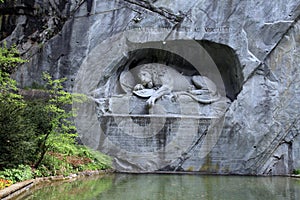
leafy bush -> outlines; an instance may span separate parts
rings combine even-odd
[[[293,172],[293,174],[299,175],[300,173],[300,169],[294,169]]]
[[[34,177],[47,177],[52,175],[53,173],[43,165],[42,165],[37,169],[33,169],[33,173]]]
[[[97,151],[96,151],[84,146],[80,146],[82,147],[78,148],[78,155],[92,159],[94,162],[88,164],[83,170],[88,170],[103,169],[107,169],[111,168],[112,164],[111,159],[110,157],[103,154]]]
[[[33,174],[31,169],[30,166],[26,165],[19,165],[18,168],[12,169],[5,169],[4,171],[0,171],[0,177],[3,179],[11,180],[14,183],[31,179],[33,178]]]
[[[87,147],[78,145],[74,144],[76,143],[71,144],[63,143],[57,143],[52,146],[52,151],[47,152],[41,164],[37,170],[42,176],[57,175],[68,175],[71,173],[75,173],[80,171],[93,170],[98,170],[107,169],[111,168],[111,159],[107,156],[98,152],[92,150]],[[72,141],[75,142],[75,140]],[[42,171],[44,172],[39,172]]]
[[[67,176],[72,173],[73,173],[73,169],[72,165],[71,165],[63,159],[60,159],[60,158],[53,155],[47,153],[45,156],[41,166],[42,166],[48,170],[47,172],[48,174],[56,176],[57,175],[62,175]],[[40,168],[39,166],[38,171]]]
[[[0,100],[0,124],[1,122],[0,131],[0,169],[16,167],[20,164],[30,164],[30,162],[36,159],[35,153],[37,148],[36,139],[35,125],[31,121],[24,117],[24,106],[17,103],[9,102],[5,102]]]

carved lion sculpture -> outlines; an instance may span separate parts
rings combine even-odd
[[[198,75],[190,77],[184,76],[174,69],[168,66],[160,64],[146,64],[140,68],[137,75],[139,80],[139,84],[135,85],[134,90],[135,91],[147,89],[154,89],[153,93],[147,101],[147,103],[150,108],[154,105],[155,101],[163,96],[171,93],[175,96],[182,95],[188,95],[196,101],[203,104],[208,104],[217,101],[220,97],[217,91],[216,85],[207,77]],[[203,94],[210,95],[210,99],[202,99],[198,96]]]

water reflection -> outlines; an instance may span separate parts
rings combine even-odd
[[[37,185],[25,193],[14,199],[17,200],[25,199],[28,200],[76,200],[95,199],[96,196],[105,191],[111,188],[114,177],[110,175],[111,176],[97,176],[92,177],[82,178],[78,180],[70,182],[57,182],[45,183],[41,185]]]
[[[207,176],[185,175],[139,175],[117,174],[102,178],[82,180],[64,184],[57,186],[45,187],[21,199],[67,199],[102,200],[100,199],[111,200],[127,199],[134,200],[148,200],[196,199],[219,200],[224,199],[242,199],[244,200],[251,199],[255,200],[260,199],[266,200],[267,199],[288,199],[293,200],[300,199],[300,180],[284,177],[251,177],[229,176]]]

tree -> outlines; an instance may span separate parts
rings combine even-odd
[[[13,73],[16,69],[16,67],[20,64],[27,62],[27,61],[21,58],[20,59],[19,53],[16,47],[14,46],[13,46],[9,48],[6,47],[6,44],[4,44],[4,47],[0,48],[0,67],[2,72],[9,75]]]
[[[85,96],[76,94],[72,94],[64,90],[62,84],[67,79],[61,79],[53,80],[49,73],[44,73],[43,77],[46,83],[46,90],[44,91],[48,97],[42,100],[31,100],[24,101],[23,97],[18,94],[18,90],[16,86],[16,81],[10,78],[10,74],[14,72],[17,65],[27,61],[20,58],[15,47],[9,49],[5,47],[0,49],[0,169],[16,167],[20,164],[29,164],[36,168],[41,164],[47,152],[58,150],[60,144],[74,144],[74,138],[77,137],[76,130],[72,120],[74,113],[71,107],[73,101],[85,101]]]
[[[84,97],[80,95],[73,95],[68,92],[63,90],[62,83],[66,80],[65,78],[53,80],[51,76],[47,73],[43,73],[43,77],[47,84],[47,91],[51,97],[45,102],[43,113],[44,116],[43,121],[40,121],[39,125],[43,127],[43,135],[39,138],[40,142],[39,150],[40,154],[39,158],[35,164],[35,168],[38,168],[42,161],[47,151],[52,150],[55,145],[60,142],[69,143],[73,143],[74,139],[77,135],[76,132],[76,128],[72,120],[74,113],[71,107],[73,100],[81,101]]]
[[[17,65],[25,62],[27,62],[19,57],[17,49],[14,47],[9,48],[3,47],[0,50],[0,169],[4,167],[13,167],[19,164],[24,163],[28,161],[33,159],[31,152],[35,149],[34,134],[34,127],[29,120],[25,116],[24,109],[26,105],[21,95],[17,93],[16,81],[10,78],[10,74],[14,71]]]

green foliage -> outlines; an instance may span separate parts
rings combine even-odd
[[[10,180],[14,183],[31,179],[33,178],[33,174],[30,167],[27,165],[19,165],[17,168],[13,169],[5,169],[4,171],[0,171],[0,177],[4,179]]]
[[[22,98],[17,92],[16,82],[10,78],[10,74],[16,66],[16,64],[26,62],[19,58],[15,57],[17,53],[16,49],[14,48],[9,49],[5,48],[0,48],[0,170],[4,167],[15,167],[20,164],[27,164],[29,160],[32,160],[32,151],[34,151],[35,145],[35,137],[34,126],[25,116],[24,109],[26,105]]]
[[[18,104],[21,97],[20,95],[16,94],[17,89],[16,85],[16,81],[10,78],[10,74],[15,70],[17,65],[26,62],[26,60],[24,60],[18,57],[17,48],[13,47],[9,49],[5,47],[4,48],[0,48],[0,92],[1,90],[0,96],[0,100],[3,101],[7,101],[12,102]]]
[[[300,169],[294,169],[293,172],[293,174],[299,175],[300,173]]]
[[[15,167],[20,164],[30,164],[30,161],[34,160],[35,158],[34,152],[36,152],[37,145],[36,144],[36,137],[35,128],[33,124],[25,117],[24,108],[23,106],[12,102],[6,102],[0,101],[0,148],[0,169],[5,167],[10,168]]]
[[[86,147],[77,145],[75,140],[77,136],[76,129],[71,119],[75,116],[75,111],[70,108],[73,101],[82,102],[86,100],[85,96],[77,94],[71,94],[63,90],[62,84],[66,79],[61,79],[53,80],[49,74],[45,73],[43,75],[45,81],[47,82],[46,87],[50,97],[47,101],[40,102],[36,101],[31,102],[30,110],[27,112],[30,116],[29,118],[33,121],[41,132],[39,132],[39,152],[40,158],[35,165],[36,170],[35,174],[45,176],[50,175],[66,175],[75,171],[107,169],[111,167],[111,162],[108,157],[98,152],[95,152]]]
[[[47,84],[46,86],[48,90],[47,90],[50,96],[49,100],[44,104],[44,109],[43,111],[45,114],[42,122],[38,125],[47,128],[43,129],[44,134],[39,137],[40,142],[40,150],[41,154],[40,159],[36,162],[35,166],[37,169],[44,158],[47,151],[54,151],[58,144],[74,144],[74,139],[77,135],[76,134],[76,128],[72,119],[75,115],[75,112],[71,108],[73,101],[81,102],[85,100],[85,96],[81,95],[73,95],[68,92],[63,90],[62,83],[67,79],[61,79],[53,80],[49,74],[45,73],[44,72],[43,77]]]
[[[50,154],[46,154],[42,163],[41,167],[40,167],[36,170],[40,170],[40,168],[44,169],[44,173],[48,174],[49,175],[62,175],[67,176],[72,173],[74,172],[72,165],[65,160],[64,158],[62,159],[60,159],[60,158]]]
[[[34,178],[35,177],[47,177],[52,175],[54,173],[52,172],[48,169],[48,168],[43,165],[42,165],[37,169],[33,169]]]
[[[0,68],[2,72],[9,74],[13,73],[16,68],[19,64],[27,62],[27,61],[20,58],[19,53],[15,46],[10,47],[12,48],[7,48],[5,44],[3,48],[0,48]]]
[[[78,94],[71,94],[63,89],[62,83],[67,79],[53,80],[49,74],[45,73],[43,77],[46,82],[46,91],[50,97],[38,100],[25,101],[17,92],[16,82],[10,78],[10,73],[12,73],[17,65],[26,62],[18,57],[18,54],[15,48],[0,48],[0,171],[0,178],[11,180],[14,182],[26,180],[35,176],[65,175],[79,171],[86,170],[96,170],[110,168],[111,162],[108,157],[93,151],[85,147],[76,145],[75,138],[77,137],[76,128],[73,123],[72,119],[76,114],[71,108],[72,102],[82,102],[86,100],[85,96]],[[34,168],[32,173],[30,165]]]
[[[78,147],[77,155],[80,156],[89,158],[93,160],[94,161],[85,166],[83,166],[83,170],[92,170],[103,169],[107,169],[111,168],[112,164],[111,158],[110,157],[100,153],[101,152],[96,151],[84,146],[79,146],[81,147]]]
[[[45,156],[38,170],[42,170],[42,176],[49,175],[67,175],[71,173],[88,170],[102,170],[111,168],[111,159],[107,156],[91,149],[87,147],[75,144],[75,140],[73,138],[72,143],[65,143],[63,142],[59,143],[55,143],[52,147],[52,151],[48,152]]]
[[[14,47],[13,47],[9,49],[5,47],[1,48],[0,49],[0,97],[0,101],[11,102],[19,105],[23,105],[23,101],[19,101],[23,98],[20,95],[16,94],[17,89],[16,85],[16,81],[10,78],[10,74],[14,71],[17,65],[26,62],[26,60],[24,60],[18,57],[18,53],[16,48]]]
[[[34,89],[45,90],[46,89],[44,85],[39,84],[33,81],[32,85],[31,85],[30,89]]]

